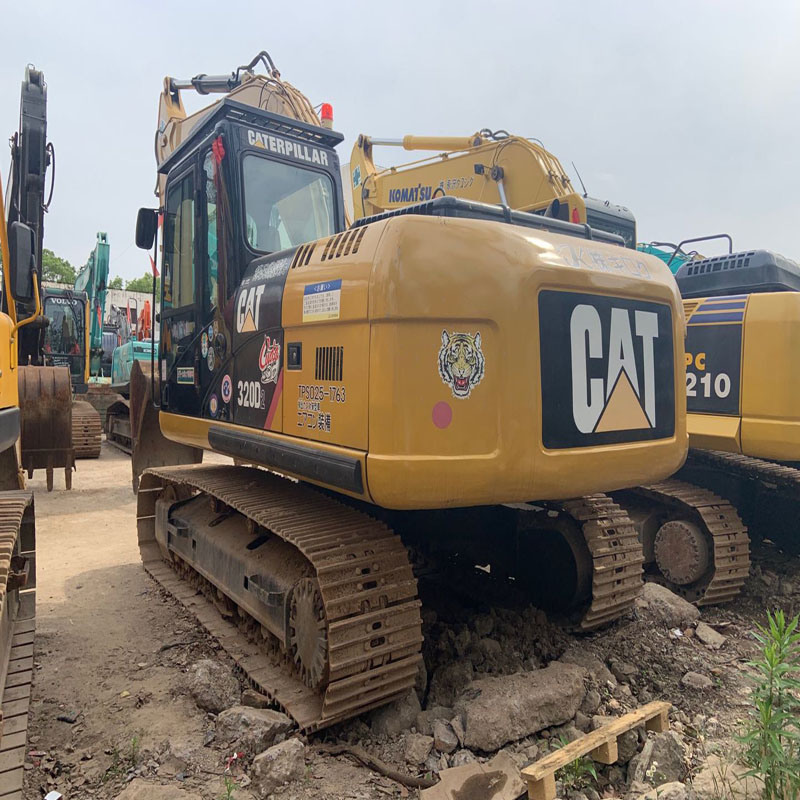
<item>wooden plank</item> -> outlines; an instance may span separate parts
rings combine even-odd
[[[553,800],[556,796],[556,790],[554,773],[549,773],[539,780],[533,782],[528,784],[528,796],[530,800]]]
[[[652,731],[660,733],[669,730],[669,721],[668,716],[669,708],[664,708],[661,713],[646,721],[645,725],[646,729]]]
[[[21,789],[7,793],[1,794],[0,797],[3,800],[25,800]]]
[[[13,647],[11,653],[11,657],[15,659],[20,658],[29,657],[33,656],[33,644],[25,644],[27,645],[17,646]]]
[[[596,730],[589,733],[540,759],[522,770],[522,776],[529,784],[540,781],[548,774],[552,773],[582,756],[598,752],[600,763],[614,763],[601,760],[604,757],[608,758],[613,754],[609,743],[613,742],[613,748],[616,749],[616,740],[618,736],[655,718],[659,718],[658,725],[668,724],[668,714],[671,704],[661,701],[655,701],[620,717]]]
[[[609,765],[614,764],[618,758],[618,745],[616,737],[596,748],[589,753],[589,757],[602,764]]]

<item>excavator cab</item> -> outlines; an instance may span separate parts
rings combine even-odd
[[[257,366],[284,347],[280,316],[280,292],[292,259],[271,259],[271,253],[296,251],[300,245],[341,232],[345,225],[339,162],[334,147],[343,140],[341,134],[225,99],[162,164],[159,172],[166,176],[165,205],[163,212],[163,253],[160,345],[155,375],[161,380],[157,400],[160,409],[171,413],[250,424],[258,415],[263,423],[280,391],[275,382],[262,382]],[[151,465],[186,462],[186,448],[178,444],[174,461],[169,455],[170,443],[159,439],[158,420],[147,403],[131,399],[133,440],[141,436],[161,443],[142,464],[134,463],[134,483],[139,470]],[[236,357],[251,364],[248,380],[237,381],[241,398],[234,406],[232,378],[223,368],[234,350],[244,346]],[[157,235],[157,213],[143,209],[137,221],[136,244],[149,249]],[[268,327],[269,353],[261,353],[264,338],[250,335]],[[140,408],[149,421],[135,419],[134,406]],[[262,281],[269,274],[272,287]],[[238,291],[249,283],[252,290]],[[189,460],[201,460],[198,453]]]
[[[65,366],[69,369],[73,390],[77,394],[87,393],[89,368],[88,351],[87,298],[85,293],[50,289],[45,289],[44,296],[43,312],[49,323],[44,332],[43,359],[46,366]]]

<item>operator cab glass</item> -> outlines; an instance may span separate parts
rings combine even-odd
[[[268,253],[279,251],[330,235],[335,232],[333,186],[330,177],[324,173],[248,153],[243,158],[243,169],[247,242],[255,250]]]
[[[45,366],[68,366],[73,383],[83,381],[85,365],[85,329],[84,301],[66,296],[45,296],[44,315],[51,321],[45,329],[45,338],[43,350]]]

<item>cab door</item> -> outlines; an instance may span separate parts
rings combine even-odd
[[[159,362],[162,384],[162,410],[196,417],[200,412],[200,338],[202,323],[200,318],[202,302],[198,302],[198,286],[196,173],[193,164],[189,168],[178,167],[175,175],[169,177],[163,224],[164,228],[162,286],[161,333]]]

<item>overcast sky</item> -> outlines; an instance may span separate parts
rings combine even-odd
[[[100,229],[109,233],[112,273],[131,279],[148,269],[147,256],[132,244],[137,207],[154,205],[153,136],[163,75],[186,78],[199,73],[226,73],[266,48],[285,77],[315,102],[332,102],[336,128],[346,134],[339,158],[346,163],[358,132],[390,137],[408,133],[465,135],[485,126],[538,138],[568,167],[575,160],[591,195],[628,205],[637,217],[640,240],[674,240],[708,233],[731,232],[736,249],[766,247],[800,259],[800,155],[800,2],[607,1],[599,2],[415,2],[189,2],[40,2],[5,4],[0,91],[0,132],[4,137],[18,129],[19,87],[27,62],[44,71],[48,87],[48,131],[57,153],[56,193],[45,226],[45,245],[77,266],[83,265]],[[9,156],[0,159],[5,182]]]

